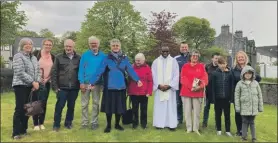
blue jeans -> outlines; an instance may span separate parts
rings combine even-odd
[[[61,89],[57,94],[57,100],[55,108],[54,119],[54,123],[53,127],[60,128],[60,125],[62,113],[64,107],[67,101],[67,111],[65,121],[65,126],[71,125],[74,117],[74,112],[75,104],[76,98],[77,100],[79,90],[63,90]]]
[[[182,123],[183,121],[183,105],[182,100],[180,94],[180,90],[178,90],[176,91],[176,95],[177,109],[177,118],[179,123]]]
[[[204,108],[203,122],[204,125],[207,125],[209,116],[210,104],[209,100],[206,98],[206,104]]]

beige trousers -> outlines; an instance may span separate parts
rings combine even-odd
[[[200,117],[202,106],[203,98],[198,98],[182,97],[183,106],[183,110],[184,112],[186,125],[187,131],[198,131],[199,129],[199,125]],[[192,117],[192,110],[193,112],[193,120]],[[192,129],[192,125],[193,123],[193,127]]]

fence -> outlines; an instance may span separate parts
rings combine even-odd
[[[260,65],[260,75],[261,77],[270,78],[277,78],[277,66],[266,65],[264,64],[265,65]]]

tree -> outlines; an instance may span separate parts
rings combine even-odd
[[[13,43],[15,39],[16,33],[17,35],[17,30],[22,28],[22,27],[26,25],[27,20],[28,20],[24,12],[25,11],[19,11],[17,10],[20,3],[19,1],[8,2],[6,1],[1,2],[1,45],[7,45]]]
[[[176,38],[180,41],[187,41],[191,47],[198,49],[207,48],[210,46],[214,39],[216,34],[215,29],[211,28],[210,26],[210,22],[207,20],[203,18],[199,18],[191,16],[187,16],[189,17],[184,17],[179,20],[175,23],[173,27]]]
[[[174,13],[167,12],[164,10],[158,13],[154,12],[151,12],[153,17],[151,21],[148,24],[150,32],[150,36],[151,35],[155,38],[156,42],[152,49],[146,53],[147,56],[151,56],[152,58],[153,59],[159,56],[160,54],[159,52],[161,47],[163,46],[167,46],[169,47],[171,52],[170,54],[172,55],[176,55],[179,51],[179,47],[178,43],[177,45],[173,36],[172,25],[174,23],[174,19],[175,19],[177,15]]]
[[[5,57],[1,56],[0,67],[3,68],[5,67],[4,58]]]
[[[22,30],[17,32],[17,36],[22,36],[25,37],[23,36],[32,37],[39,37],[39,34],[34,31],[32,31],[25,29],[26,30]]]
[[[47,38],[51,38],[56,37],[54,36],[56,35],[47,28],[43,28],[45,29],[41,29],[39,33],[40,36],[43,37]]]
[[[202,49],[200,50],[201,56],[201,61],[205,62],[206,63],[210,61],[211,57],[212,54],[217,52],[218,53],[222,56],[227,57],[229,54],[224,50],[225,49],[220,47],[214,46],[212,46],[212,47],[204,49]]]
[[[110,49],[109,44],[109,40],[116,38],[120,40],[122,49],[129,57],[133,59],[134,55],[138,52],[142,52],[148,48],[150,43],[149,37],[147,31],[147,27],[145,21],[145,19],[140,16],[140,12],[134,10],[134,6],[128,1],[118,1],[109,0],[105,1],[100,1],[96,2],[92,8],[88,10],[88,12],[86,15],[86,20],[82,24],[81,28],[81,32],[77,36],[77,49],[82,52],[88,49],[88,38],[93,35],[97,36],[100,40],[100,49],[107,53]]]

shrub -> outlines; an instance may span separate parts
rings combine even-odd
[[[276,83],[278,83],[278,78],[262,78],[262,80],[261,82]]]

